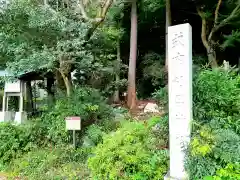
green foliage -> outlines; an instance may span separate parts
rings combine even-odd
[[[240,86],[239,75],[236,74],[235,70],[226,71],[220,68],[212,70],[203,69],[195,74],[193,84],[193,99],[194,103],[193,107],[194,113],[194,118],[196,122],[193,128],[193,133],[191,142],[188,151],[188,156],[186,162],[186,167],[190,176],[190,179],[202,179],[206,176],[219,177],[219,172],[229,164],[234,164],[240,161],[240,152],[239,145],[240,133],[239,129],[240,125],[240,104],[239,106],[240,98]],[[155,98],[162,102],[162,103],[167,102],[167,90],[161,89],[154,93]],[[224,174],[221,178],[225,178]]]
[[[208,176],[204,177],[204,180],[239,180],[240,178],[240,164],[238,163],[233,163],[235,164],[230,163],[224,168],[220,168],[222,169],[217,170],[216,174],[218,175],[214,176]]]
[[[185,164],[191,179],[195,180],[196,179],[236,179],[237,171],[234,171],[233,165],[240,162],[240,145],[239,147],[240,139],[240,135],[239,131],[240,123],[239,119],[240,107],[239,105],[240,99],[239,95],[240,91],[239,75],[236,74],[234,70],[226,71],[220,68],[219,69],[209,70],[202,70],[195,75],[194,80],[194,91],[193,95],[194,107],[193,105],[195,123],[193,129],[193,133],[191,142],[187,152],[189,153]],[[229,167],[233,168],[230,171]]]
[[[149,80],[152,82],[153,86],[157,87],[162,86],[164,85],[165,75],[164,58],[158,54],[151,52],[153,53],[149,53],[144,56],[142,64],[143,68],[143,76],[145,80]]]
[[[197,7],[202,11],[201,16],[201,18],[206,20],[208,25],[210,23],[215,23],[215,27],[211,27],[207,25],[209,27],[213,29],[208,32],[207,31],[207,36],[211,34],[211,35],[215,34],[217,38],[216,37],[217,41],[215,44],[215,49],[220,47],[224,50],[228,47],[232,47],[236,45],[236,43],[239,43],[239,22],[238,20],[240,16],[240,13],[239,8],[240,8],[238,0],[233,0],[221,1],[218,11],[216,11],[218,5],[218,1],[214,1],[198,0],[197,2],[196,0]],[[216,29],[221,32],[221,33],[217,34]],[[219,16],[216,16],[216,12],[217,14]]]
[[[188,156],[186,160],[185,166],[190,177],[188,178],[191,180],[197,180],[202,179],[206,176],[213,176],[218,168],[219,168],[218,164],[211,158],[207,157],[195,156],[192,157]]]
[[[222,170],[226,166],[240,162],[240,149],[238,144],[240,143],[240,136],[234,132],[230,130],[222,129],[212,129],[207,125],[201,128],[198,132],[196,132],[191,141],[190,146],[188,150],[188,157],[186,161],[186,167],[191,179],[202,179],[207,176],[219,175],[223,177],[228,177],[225,172],[228,170]],[[223,174],[221,175],[220,174],[221,171]]]
[[[88,161],[89,168],[90,168],[92,177],[96,179],[140,179],[163,179],[164,176],[168,168],[168,154],[166,150],[162,150],[158,149],[158,143],[156,143],[159,137],[154,136],[152,132],[152,127],[156,122],[146,126],[142,123],[136,122],[125,122],[123,126],[116,131],[107,135],[104,135],[102,144],[99,144],[93,152],[94,156],[89,158]]]
[[[106,104],[106,100],[100,94],[96,89],[86,88],[76,88],[73,94],[68,98],[61,96],[57,99],[55,106],[47,112],[42,116],[42,122],[45,126],[47,133],[48,140],[54,143],[68,142],[70,137],[68,133],[65,128],[65,121],[64,119],[68,116],[80,116],[82,121],[82,128],[90,125],[94,123],[104,123],[101,121],[107,121],[111,116],[112,111],[110,107]]]
[[[210,130],[209,129],[204,127],[204,128],[201,129],[198,136],[193,137],[190,145],[191,149],[191,154],[194,156],[198,156],[198,155],[202,156],[206,156],[207,154],[211,153],[213,148],[215,144],[214,145],[214,140],[213,135],[212,135]]]
[[[85,134],[93,141],[95,145],[101,142],[104,131],[109,132],[114,125],[112,121],[107,119],[111,118],[112,110],[105,102],[105,98],[101,96],[97,90],[89,88],[77,88],[71,97],[66,98],[59,96],[54,107],[42,115],[42,117],[22,125],[14,125],[3,123],[0,124],[0,133],[1,137],[0,141],[1,145],[0,150],[0,169],[10,173],[9,178],[17,177],[31,179],[45,179],[54,178],[61,179],[65,178],[69,179],[87,179],[89,174],[87,168],[84,163],[91,152],[91,148],[87,147],[74,150],[71,148],[62,148],[63,143],[69,143],[70,136],[65,127],[65,122],[64,118],[67,116],[80,116],[82,119],[82,126],[83,130],[88,126]],[[80,140],[80,133],[78,137],[78,143]],[[90,125],[95,122],[97,124]]]
[[[77,69],[78,75],[77,80],[77,84],[85,85],[87,84],[106,92],[107,95],[112,95],[115,90],[126,86],[126,80],[122,79],[116,82],[114,81],[116,72],[122,71],[126,69],[120,62],[116,60],[116,48],[111,48],[117,46],[123,31],[120,26],[116,27],[110,23],[109,26],[102,26],[100,30],[97,30],[92,39],[86,42],[86,37],[89,31],[89,24],[80,19],[74,10],[67,9],[66,11],[53,9],[51,6],[45,6],[32,0],[28,1],[24,0],[19,0],[12,2],[0,18],[1,27],[0,30],[0,54],[8,59],[7,66],[9,70],[19,77],[22,73],[35,71],[43,73],[49,71],[55,72],[60,71],[67,76],[73,69]],[[92,2],[87,5],[93,12],[101,6],[97,3]],[[75,9],[77,5],[73,8]]]
[[[17,177],[25,179],[25,178],[30,179],[37,179],[41,180],[48,179],[86,179],[89,175],[87,167],[84,164],[85,159],[86,159],[91,151],[91,149],[77,149],[75,150],[71,148],[67,147],[63,148],[64,147],[53,148],[43,149],[32,151],[24,155],[20,158],[15,159],[9,166],[7,170],[9,173],[8,178],[12,178]]]
[[[235,47],[236,43],[239,43],[240,41],[240,31],[231,31],[233,32],[229,35],[224,35],[225,42],[224,40],[224,42],[221,46],[221,48],[226,49],[228,47]]]
[[[214,148],[214,157],[224,163],[229,163],[240,162],[240,145],[239,147],[240,139],[240,135],[236,134],[234,131],[227,129],[219,129],[213,131],[215,138],[216,144]]]
[[[199,67],[206,65],[208,63],[208,59],[204,56],[199,55],[195,55],[194,57],[193,55],[193,66],[201,66]]]
[[[155,89],[160,87],[164,87],[167,79],[167,75],[164,64],[165,60],[163,56],[154,52],[149,52],[144,55],[141,62],[139,66],[139,68],[141,71],[141,73],[137,84],[138,94],[141,98],[149,98],[154,90]],[[145,88],[148,87],[150,88]]]
[[[165,88],[160,88],[160,89],[155,91],[152,95],[155,100],[157,100],[158,104],[162,105],[167,108],[168,102],[168,96],[167,87],[163,87]]]
[[[93,124],[94,125],[89,126],[86,131],[86,135],[88,139],[89,137],[89,141],[90,139],[94,145],[96,145],[102,142],[102,138],[104,134],[104,132],[100,126]]]
[[[1,145],[0,150],[0,164],[3,165],[10,162],[13,159],[20,156],[21,154],[29,151],[39,146],[43,145],[44,141],[42,138],[42,133],[40,127],[36,124],[30,124],[25,126],[25,125],[18,126],[6,123],[0,123],[0,137],[1,135],[0,141]]]
[[[0,133],[1,137],[0,141],[1,145],[0,150],[0,169],[5,171],[8,164],[12,163],[8,166],[14,168],[8,171],[13,172],[13,176],[29,177],[31,179],[35,179],[43,173],[42,179],[46,179],[47,175],[54,178],[57,177],[61,179],[65,176],[69,178],[79,177],[80,179],[85,177],[89,173],[81,171],[87,171],[86,167],[78,163],[81,159],[81,162],[85,161],[91,151],[91,148],[84,148],[80,149],[76,152],[72,150],[64,150],[60,147],[58,147],[52,152],[47,149],[47,150],[36,151],[36,149],[44,147],[58,146],[64,143],[69,143],[70,135],[65,128],[65,122],[64,118],[67,116],[80,116],[82,120],[82,128],[84,131],[86,127],[88,127],[85,133],[94,143],[95,145],[101,142],[104,131],[108,132],[115,128],[114,123],[111,119],[112,113],[112,109],[105,102],[105,98],[101,96],[97,90],[89,88],[77,88],[71,97],[66,98],[59,96],[55,105],[42,115],[42,117],[22,125],[14,125],[3,123],[0,124]],[[77,139],[79,144],[82,134],[78,134]],[[69,174],[69,172],[72,167],[77,168]],[[84,173],[80,177],[79,173]],[[26,152],[30,152],[29,154],[25,155]],[[90,125],[95,122],[97,124]]]
[[[67,63],[71,65],[81,61],[83,57],[89,59],[89,55],[83,48],[84,39],[87,29],[87,24],[82,23],[74,20],[60,12],[55,11],[49,7],[43,6],[32,1],[18,0],[11,3],[4,13],[0,20],[1,28],[0,40],[2,44],[0,48],[1,53],[6,55],[9,59],[7,64],[9,69],[16,75],[19,75],[24,72],[35,71],[43,69],[48,71],[52,71],[58,68],[60,59],[68,62]]]
[[[185,165],[191,180],[192,178],[193,180],[197,179],[201,179],[207,175],[214,175],[215,172],[219,166],[218,166],[217,162],[213,160],[211,154],[212,156],[214,145],[215,147],[215,140],[211,130],[211,129],[205,126],[198,131],[194,137],[193,135],[190,145],[188,149],[188,154]]]
[[[157,117],[153,116],[155,117],[150,118],[147,123],[148,127],[152,128],[153,131],[152,132],[154,135],[154,137],[160,137],[156,142],[156,143],[160,148],[160,146],[166,148],[168,147],[169,137],[169,121],[168,116],[164,116],[160,117],[156,116]]]
[[[161,1],[153,0],[143,0],[142,3],[143,8],[144,6],[143,11],[148,12],[155,12],[161,8],[163,8],[165,5],[165,0],[159,0]]]
[[[240,103],[239,105],[240,99],[239,76],[237,76],[231,72],[227,72],[221,69],[216,69],[212,70],[203,70],[198,73],[194,82],[193,96],[194,106],[193,105],[194,111],[194,117],[199,121],[204,121],[202,122],[209,121],[213,119],[218,117],[225,118],[229,116],[237,116],[240,112]]]

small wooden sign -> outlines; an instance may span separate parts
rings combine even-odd
[[[66,129],[69,130],[81,130],[81,118],[79,117],[67,117],[65,118],[66,124]]]

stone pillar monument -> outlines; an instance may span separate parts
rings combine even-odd
[[[186,147],[190,140],[190,126],[192,118],[192,27],[188,24],[180,24],[168,28],[168,70],[169,104],[169,123],[170,145],[170,170],[168,174],[165,178],[165,180],[183,180],[188,179],[187,174],[184,168],[184,163],[185,155],[184,151]]]

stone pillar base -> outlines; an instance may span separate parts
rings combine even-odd
[[[165,177],[164,175],[164,180],[188,180],[188,178],[177,178],[171,177],[169,171]]]
[[[27,119],[27,113],[25,112],[16,112],[14,121],[16,124],[20,124],[24,123]]]
[[[8,122],[13,121],[14,117],[14,112],[8,111],[1,111],[0,114],[0,122]]]

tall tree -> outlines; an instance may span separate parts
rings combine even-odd
[[[120,44],[121,46],[120,41],[120,39],[118,39],[117,46],[117,61],[118,67],[120,67],[121,59],[121,53]],[[117,88],[114,93],[113,100],[114,102],[118,102],[120,101],[119,94],[119,88]],[[120,80],[120,70],[119,68],[115,75],[115,81],[117,84]]]
[[[130,109],[134,109],[136,106],[136,69],[137,51],[137,3],[136,1],[138,0],[132,0],[131,11],[131,25],[130,44],[130,53],[129,62],[128,81],[128,90],[127,92],[128,96],[127,100],[127,104]]]
[[[108,25],[111,30],[108,34],[112,37],[112,41],[114,41],[115,42],[113,47],[116,47],[116,55],[117,54],[115,63],[114,72],[114,77],[115,83],[114,81],[115,86],[115,90],[113,94],[113,101],[115,102],[119,102],[120,100],[120,96],[119,98],[120,93],[119,90],[122,85],[123,79],[120,78],[120,75],[122,71],[123,73],[125,69],[122,63],[121,56],[121,43],[122,37],[124,33],[124,28],[123,30],[122,25],[124,13],[123,14],[124,8],[124,3],[121,1],[115,1],[110,9],[107,17],[105,21],[105,25]],[[112,32],[116,31],[115,32],[115,33]],[[113,48],[114,49],[115,51],[115,48]]]
[[[172,22],[171,13],[171,0],[166,0],[166,17],[165,30],[166,34],[165,35],[165,42],[166,40],[165,45],[166,50],[165,55],[165,69],[167,72],[168,68],[168,27],[171,26]]]
[[[0,19],[1,26],[0,31],[1,31],[0,40],[2,45],[0,49],[1,54],[8,56],[8,68],[17,76],[25,72],[40,71],[47,72],[45,71],[59,72],[64,80],[65,87],[68,97],[71,93],[72,89],[71,78],[70,74],[74,65],[79,64],[82,58],[86,58],[91,56],[82,46],[85,41],[84,38],[87,31],[87,27],[85,23],[80,23],[64,16],[61,12],[56,12],[46,5],[42,6],[42,4],[36,4],[30,1],[18,0],[11,4]]]
[[[224,28],[229,27],[233,30],[232,33],[233,34],[228,35],[228,40],[232,38],[229,37],[237,36],[235,35],[239,36],[239,32],[234,31],[236,28],[235,24],[239,24],[240,12],[240,1],[238,0],[232,0],[226,1],[218,0],[217,3],[212,1],[206,1],[202,0],[204,1],[197,1],[197,10],[198,14],[201,18],[202,22],[202,26],[201,35],[202,42],[206,50],[208,58],[209,63],[213,68],[218,66],[217,55],[217,49],[222,47],[226,47],[228,41],[226,41],[221,45],[220,37],[224,32]],[[216,7],[215,8],[213,12],[212,7]]]
[[[39,2],[22,0],[18,0],[11,3],[11,4],[4,12],[0,19],[1,27],[1,37],[0,41],[5,45],[0,47],[1,56],[11,55],[12,63],[8,63],[8,67],[18,74],[19,73],[38,70],[45,70],[57,72],[62,76],[66,89],[67,95],[70,95],[72,90],[71,75],[71,71],[84,59],[93,59],[91,53],[87,52],[85,48],[86,43],[93,34],[96,29],[105,18],[108,11],[113,1],[111,0],[99,1],[94,4],[90,4],[86,1],[80,0],[78,4],[74,3],[70,4],[70,1],[67,1],[67,8],[64,7],[60,10],[58,6],[52,4],[46,0]],[[81,11],[77,15],[77,10]],[[65,3],[66,5],[66,1],[61,1]]]

